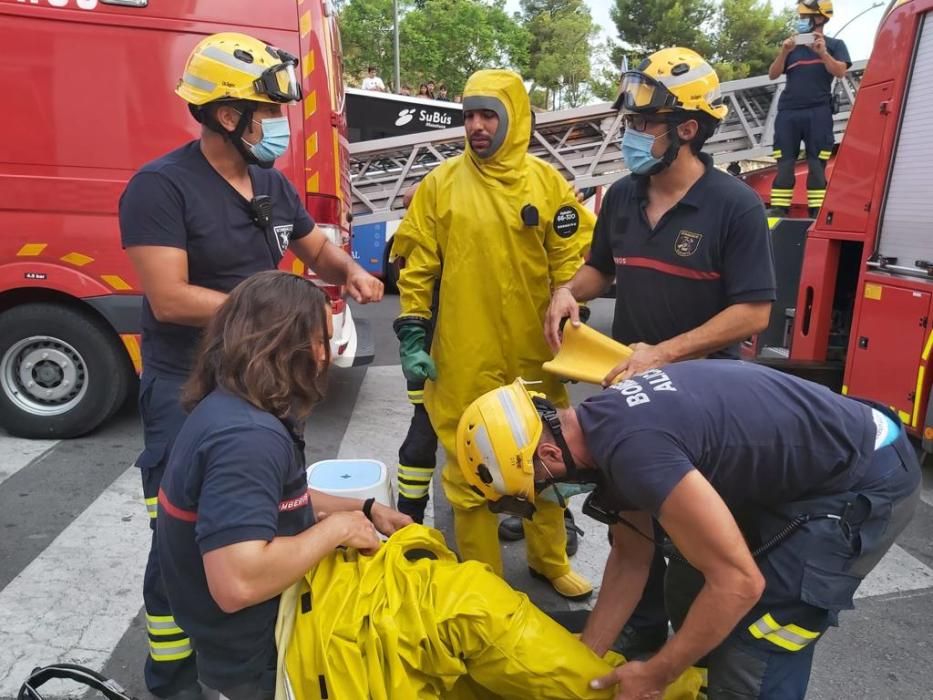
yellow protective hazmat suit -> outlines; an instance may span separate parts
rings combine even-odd
[[[442,474],[445,493],[454,510],[454,526],[460,556],[489,564],[498,573],[503,572],[495,518],[482,497],[470,491],[456,462],[456,430],[464,408],[483,393],[521,377],[542,383],[535,387],[558,405],[567,405],[567,393],[558,379],[542,372],[541,364],[553,356],[543,336],[543,320],[553,288],[570,280],[582,263],[582,252],[590,245],[595,216],[577,202],[572,186],[552,167],[527,152],[532,130],[531,105],[519,75],[505,70],[482,70],[470,77],[463,94],[464,109],[492,109],[500,114],[500,131],[492,138],[496,151],[484,158],[467,144],[464,154],[446,161],[423,180],[393,240],[392,255],[404,259],[399,282],[401,317],[430,318],[434,283],[440,279],[439,302],[431,352],[438,378],[425,384],[424,403],[448,459]],[[543,499],[533,521],[524,521],[529,565],[551,580],[569,573],[562,509]]]
[[[276,700],[423,700],[441,698],[456,700],[536,700],[612,699],[613,690],[590,690],[588,681],[607,674],[613,668],[478,561],[458,564],[439,532],[413,524],[394,534],[372,558],[351,550],[335,551],[282,596],[276,631],[279,664]],[[692,669],[681,676],[665,693],[666,700],[695,700],[701,681],[700,673]]]

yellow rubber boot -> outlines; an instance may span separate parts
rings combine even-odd
[[[558,504],[544,499],[536,499],[536,512],[532,520],[523,520],[529,568],[533,575],[548,581],[559,595],[572,600],[584,600],[592,594],[593,588],[591,583],[585,578],[572,570],[566,552],[566,531],[563,510]]]

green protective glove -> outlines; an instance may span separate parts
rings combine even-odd
[[[422,325],[414,324],[404,324],[397,327],[397,333],[400,343],[400,358],[404,376],[410,382],[422,382],[428,379],[435,380],[437,375],[434,362],[430,355],[425,349],[426,328]]]

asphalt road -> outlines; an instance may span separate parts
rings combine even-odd
[[[147,652],[141,606],[141,582],[149,535],[138,475],[132,464],[141,447],[141,432],[136,412],[127,409],[91,435],[76,440],[55,442],[24,441],[0,435],[0,698],[12,698],[31,667],[64,659],[104,670],[139,698],[147,698],[140,671]],[[818,646],[809,697],[822,700],[845,698],[933,698],[933,636],[933,475],[927,471],[923,504],[894,549],[860,589],[856,610],[842,615],[841,627],[828,633]],[[372,366],[332,372],[327,401],[318,407],[308,426],[308,462],[331,457],[373,457],[394,467],[410,413],[390,325],[399,307],[392,296],[378,306],[354,309],[357,317],[369,319],[376,334],[377,361]],[[521,542],[505,547],[507,578],[547,610],[568,610],[570,606],[527,575]],[[577,521],[586,531],[574,565],[598,584],[607,549],[604,528],[578,514]],[[450,514],[442,495],[435,488],[432,513],[435,526],[450,535]],[[612,302],[601,300],[595,304],[593,324],[607,331]],[[63,697],[69,688],[62,686],[51,689],[47,697]],[[572,386],[574,398],[582,398],[588,389]]]

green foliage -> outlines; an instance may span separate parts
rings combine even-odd
[[[505,13],[503,0],[399,0],[400,28],[400,58],[402,82],[417,89],[418,84],[430,80],[447,86],[451,97],[460,92],[470,74],[482,68],[520,66],[527,62],[528,34],[517,20]],[[371,65],[377,66],[384,81],[388,84],[394,71],[393,24],[393,0],[349,0],[343,7],[340,15],[345,75],[348,82],[353,82]]]
[[[583,103],[587,94],[586,86],[591,77],[591,42],[597,31],[588,7],[583,0],[522,0],[524,26],[530,35],[527,65],[523,67],[523,76],[545,89],[552,98],[551,105],[555,105],[559,94],[561,106],[576,106]]]
[[[794,15],[791,9],[775,15],[768,0],[721,0],[721,10],[714,20],[714,48],[712,60],[721,80],[732,80],[766,73],[777,52],[779,44],[791,33],[790,24]]]
[[[401,23],[401,58],[403,81],[414,85],[432,78],[437,84],[445,83],[451,96],[461,92],[467,78],[474,72],[484,68],[520,66],[526,62],[528,34],[522,26],[505,12],[502,0],[493,1],[471,0],[425,0],[423,9],[414,9],[406,14]]]
[[[394,71],[393,6],[393,0],[351,0],[342,7],[340,15],[341,37],[344,55],[345,78],[349,84],[356,86],[369,65],[377,66],[380,75],[388,86]],[[400,0],[400,11],[409,4],[404,0]]]
[[[611,12],[622,46],[616,45],[612,54],[612,63],[619,66],[624,56],[633,68],[646,56],[659,49],[672,46],[682,46],[694,49],[714,65],[722,81],[766,73],[782,41],[790,32],[790,25],[794,14],[792,10],[775,13],[769,0],[615,0]]]

